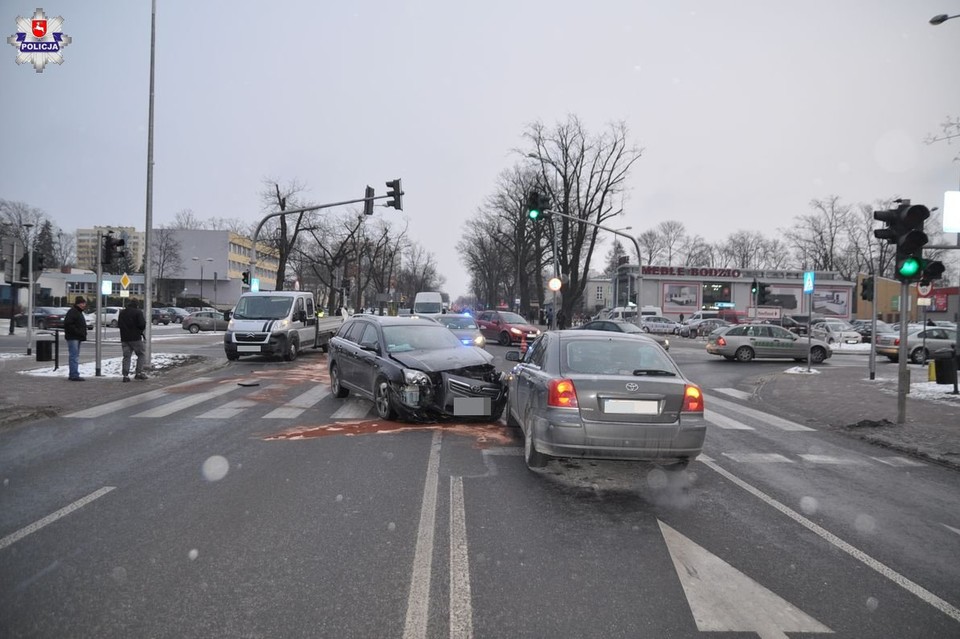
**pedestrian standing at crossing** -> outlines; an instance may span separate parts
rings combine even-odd
[[[77,296],[72,307],[66,313],[63,324],[65,338],[68,348],[69,381],[86,381],[79,373],[79,358],[81,342],[86,341],[87,331],[86,319],[83,312],[86,307],[86,300],[81,296]]]
[[[143,366],[145,362],[145,348],[143,336],[146,326],[145,314],[138,306],[137,301],[131,299],[127,303],[125,308],[118,314],[118,323],[123,354],[122,365],[123,382],[130,382],[129,374],[132,354],[136,353],[137,357],[135,379],[144,380],[148,378],[143,372]]]

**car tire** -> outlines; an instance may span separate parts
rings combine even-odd
[[[498,409],[500,410],[494,409],[490,417],[490,421],[495,422],[499,421],[504,411],[504,406],[502,406]]]
[[[741,362],[749,362],[753,360],[755,356],[755,354],[752,348],[745,346],[741,346],[743,347],[738,348],[735,354],[736,359]]]
[[[117,328],[118,326],[118,321],[115,319],[109,323],[109,326],[112,328]]]
[[[815,347],[811,349],[810,355],[810,359],[811,363],[819,364],[823,362],[826,358],[826,351],[821,347]]]
[[[380,419],[392,421],[396,419],[397,415],[390,398],[389,389],[389,381],[385,378],[381,377],[375,382],[374,391],[374,402],[378,415]]]
[[[524,458],[529,469],[542,468],[547,464],[547,457],[538,451],[534,445],[532,432],[524,436]],[[532,431],[532,427],[529,429]]]
[[[644,326],[641,328],[642,332],[649,333],[650,331],[649,327],[645,326]]]
[[[226,358],[230,361],[234,361],[239,360],[240,356],[239,353],[235,353],[229,352],[227,353],[226,354]]]
[[[736,359],[736,357],[735,356],[727,355],[723,355],[724,359],[725,359],[729,361],[735,361]]]
[[[188,326],[188,331],[193,334],[196,334],[200,332],[200,328],[198,324],[192,324]]]
[[[888,355],[887,357],[890,362],[897,363],[899,358],[895,356],[890,356]]]
[[[349,390],[343,387],[341,383],[339,366],[335,363],[330,366],[330,375],[331,393],[337,398],[346,398],[349,394]]]
[[[45,330],[46,328],[46,322],[42,320],[39,320],[36,327],[39,330]]]
[[[514,417],[508,405],[505,410],[506,416],[506,426],[513,428],[520,428],[520,424],[518,420]]]
[[[657,465],[660,469],[666,472],[671,473],[679,472],[687,469],[691,460],[687,459],[682,459],[669,463]]]
[[[924,364],[927,360],[929,358],[929,354],[925,348],[921,347],[914,350],[910,355],[910,361],[915,364]]]
[[[299,349],[299,345],[298,340],[295,336],[291,336],[287,341],[283,358],[286,361],[294,361],[298,355]]]
[[[499,344],[502,346],[511,346],[511,339],[509,333],[502,331],[499,336]]]

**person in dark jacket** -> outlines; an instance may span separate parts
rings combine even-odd
[[[87,331],[86,319],[83,312],[86,307],[86,300],[79,295],[75,300],[73,305],[67,312],[64,318],[63,328],[69,354],[68,363],[70,381],[86,381],[79,375],[79,359],[81,342],[86,341]]]
[[[137,301],[132,299],[127,302],[126,306],[118,315],[118,325],[123,354],[122,363],[123,382],[130,382],[129,374],[132,354],[136,353],[137,357],[135,379],[144,380],[148,378],[143,372],[143,366],[145,362],[145,349],[143,334],[146,328],[146,322],[144,313],[138,306]]]

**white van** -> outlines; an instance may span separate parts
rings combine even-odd
[[[616,307],[605,312],[604,316],[600,319],[617,320],[624,320],[628,321],[631,320],[637,316],[637,312],[635,308],[621,307]]]
[[[443,312],[444,308],[442,295],[440,292],[418,292],[415,297],[413,308],[413,314],[439,314]]]
[[[319,333],[313,293],[304,291],[262,291],[243,293],[232,313],[224,340],[224,347],[227,359],[233,361],[246,354],[268,354],[282,357],[287,361],[293,361],[304,347],[319,347]]]

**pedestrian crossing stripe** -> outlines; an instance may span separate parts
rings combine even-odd
[[[110,402],[98,406],[64,415],[68,418],[94,418],[101,417],[116,411],[146,403],[163,397],[178,389],[194,386],[201,383],[211,381],[208,377],[200,377],[187,382],[178,384],[162,389],[152,391]]]
[[[754,428],[718,413],[707,409],[704,412],[704,418],[709,422],[722,429],[737,430],[754,430]]]
[[[752,394],[737,389],[731,388],[718,388],[714,391],[740,399],[748,400],[752,398]]]
[[[311,389],[292,399],[285,405],[277,408],[264,416],[265,419],[292,419],[298,417],[308,409],[312,407],[326,397],[330,395],[329,387],[324,385],[316,385]]]
[[[704,400],[707,407],[712,403],[741,415],[753,418],[763,423],[785,431],[815,431],[815,429],[801,425],[791,421],[729,401],[721,399],[712,395],[707,395]]]
[[[815,454],[799,454],[798,456],[806,462],[820,464],[849,465],[858,465],[866,463],[864,460],[856,458],[849,458]]]
[[[744,463],[787,463],[792,464],[796,462],[782,455],[774,453],[721,453],[726,457],[734,461]]]
[[[233,391],[238,387],[234,384],[224,384],[211,390],[187,396],[182,398],[133,415],[134,418],[151,418],[166,417],[180,411]]]

